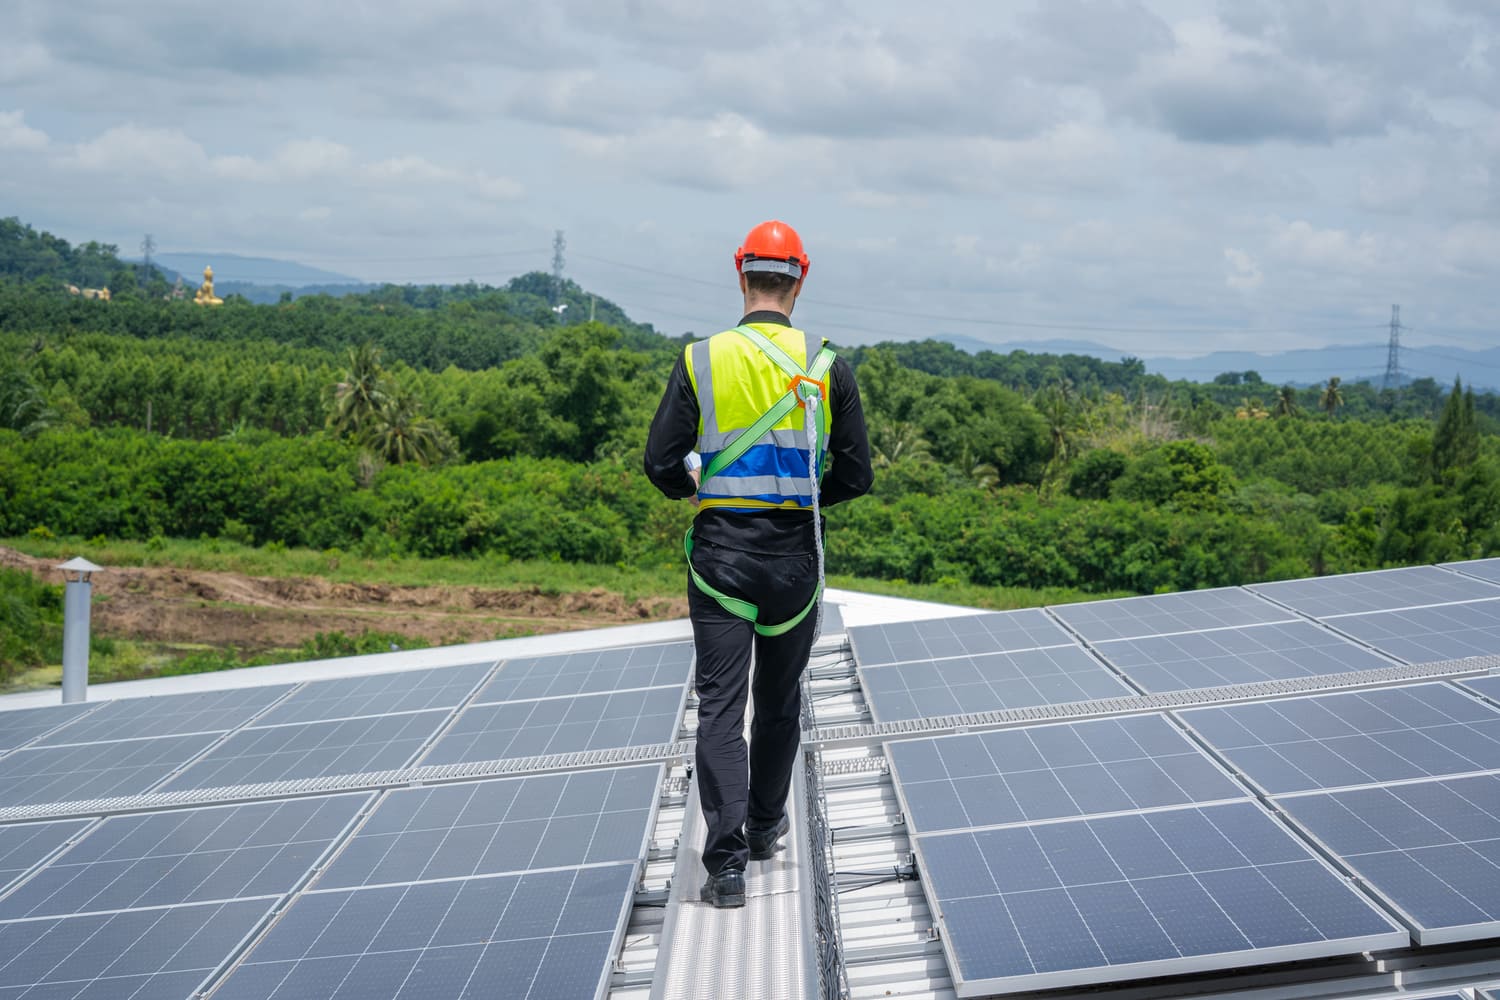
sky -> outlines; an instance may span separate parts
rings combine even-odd
[[[363,0],[358,6],[267,0],[253,4],[8,0],[0,42],[0,211],[74,241],[100,239],[133,256],[148,231],[161,251],[275,256],[377,282],[495,282],[551,266],[553,231],[566,232],[566,275],[666,333],[714,333],[740,318],[732,253],[752,224],[779,217],[800,230],[813,263],[794,320],[845,345],[950,334],[990,341],[1088,340],[1143,357],[1384,342],[1393,302],[1402,305],[1403,342],[1416,348],[1500,346],[1500,5],[1489,0],[1227,0],[935,0],[766,1],[748,6],[681,0]]]

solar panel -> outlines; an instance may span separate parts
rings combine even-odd
[[[1500,705],[1500,675],[1493,674],[1486,677],[1472,678],[1459,682],[1462,686],[1472,690]]]
[[[1454,562],[1441,564],[1444,568],[1500,584],[1500,557],[1460,562]]]
[[[191,789],[360,773],[403,767],[450,715],[448,709],[399,715],[246,729],[230,735],[225,741],[163,786],[165,790]]]
[[[75,703],[4,712],[0,714],[0,754],[10,751],[51,730],[83,715],[98,707],[98,704],[85,704]]]
[[[426,997],[597,998],[607,989],[613,958],[636,880],[636,863],[398,886],[303,893],[214,994],[215,1000],[295,1000],[311,997],[356,997],[366,1000]]]
[[[273,686],[117,700],[105,703],[93,713],[38,741],[37,746],[50,746],[195,733],[224,732],[244,724],[292,689],[292,685]]]
[[[1335,576],[1249,585],[1249,589],[1314,618],[1441,604],[1497,597],[1500,593],[1494,585],[1429,566],[1418,566]]]
[[[253,898],[274,899],[292,889],[373,797],[368,794],[355,794],[110,817],[0,901],[0,921]]]
[[[930,660],[992,652],[1006,652],[1073,644],[1073,639],[1040,609],[1013,611],[857,627],[847,630],[857,664],[865,668],[901,662]]]
[[[1095,644],[1095,650],[1148,693],[1257,682],[1390,667],[1390,661],[1314,624],[1303,621],[1101,642]]]
[[[255,724],[263,726],[363,717],[455,707],[486,677],[494,663],[485,662],[453,667],[425,670],[409,670],[391,673],[334,679],[308,683]]]
[[[2,923],[0,931],[0,997],[45,1000],[179,1000],[196,995],[207,979],[235,950],[267,912],[266,900],[237,900],[223,903]]]
[[[1162,715],[1145,715],[893,742],[886,745],[904,803],[906,820],[921,833],[1241,798],[1248,794]]]
[[[687,683],[695,650],[692,643],[673,643],[519,659],[504,661],[495,677],[475,696],[474,703],[490,703],[651,687]]]
[[[959,996],[1035,990],[1365,952],[1407,945],[1409,937],[1252,801],[916,837],[925,888],[941,922],[942,937]]]
[[[143,793],[219,739],[217,734],[196,734],[127,741],[90,743],[73,746],[25,748],[0,760],[0,806],[9,806],[90,799]]]
[[[0,826],[0,891],[39,862],[64,846],[66,842],[90,824],[89,820],[73,820]]]
[[[1371,889],[1385,899],[1411,928],[1418,943],[1425,945],[1492,937],[1500,933],[1500,775],[1492,774],[1279,798],[1277,804],[1314,835]]]
[[[318,889],[346,888],[635,860],[643,855],[663,771],[655,764],[400,790],[388,796],[320,878]]]
[[[1500,598],[1490,600],[1327,618],[1328,624],[1384,652],[1410,663],[1425,663],[1481,655],[1500,653]]]
[[[861,670],[862,683],[875,720],[879,722],[1108,698],[1136,693],[1079,645],[1070,645],[1015,652],[983,654],[932,661],[916,661]]]
[[[1291,620],[1293,615],[1241,588],[1220,588],[1149,596],[1054,606],[1050,610],[1078,634],[1091,642],[1198,631],[1207,629],[1270,623]]]
[[[422,760],[423,765],[443,764],[666,743],[676,739],[686,692],[681,685],[643,690],[469,706]]]
[[[1424,684],[1183,711],[1181,718],[1261,788],[1274,794],[1500,769],[1500,712],[1446,684]]]

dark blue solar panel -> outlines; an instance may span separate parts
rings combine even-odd
[[[1391,661],[1314,624],[1300,621],[1103,642],[1095,644],[1096,651],[1149,693],[1258,682],[1390,667]]]
[[[1500,587],[1430,566],[1418,566],[1345,575],[1256,584],[1248,588],[1314,618],[1388,610],[1500,597]]]
[[[1393,948],[1408,943],[1408,935],[1361,897],[1255,803],[1246,802],[917,837],[924,881],[938,917],[960,994],[1025,991]]]
[[[1420,944],[1431,944],[1492,937],[1500,933],[1500,775],[1485,775],[1281,798],[1277,803],[1328,847],[1370,887],[1406,915]]]
[[[365,793],[114,817],[106,820],[0,902],[0,921],[256,897],[278,897],[295,886],[372,797]]]
[[[216,968],[226,961],[267,912],[267,901],[257,900],[39,920],[0,923],[0,997],[15,1000],[181,1000],[198,995],[196,991]]]
[[[13,880],[24,873],[37,863],[64,846],[70,838],[77,834],[91,822],[87,820],[64,821],[0,826],[0,892]]]
[[[594,998],[605,988],[635,881],[635,863],[592,868],[389,887],[304,893],[214,994],[216,1000],[298,1000],[336,996],[374,1000],[445,997]]]
[[[21,749],[0,760],[0,806],[8,806],[101,798],[143,793],[219,739],[219,734],[198,734],[141,740]]]
[[[1410,663],[1424,663],[1490,654],[1500,654],[1500,599],[1329,618],[1328,624],[1384,652]]]
[[[985,654],[932,661],[910,662],[862,670],[862,684],[877,722],[1110,698],[1135,693],[1081,646],[1070,645],[1014,652]]]
[[[1464,687],[1472,690],[1500,705],[1500,675],[1493,675],[1468,679],[1458,683]]]
[[[1495,583],[1500,584],[1500,557],[1462,562],[1446,563],[1442,566],[1448,569]]]
[[[957,616],[946,618],[856,627],[848,630],[853,652],[859,665],[866,668],[894,663],[930,660],[995,652],[1005,652],[1073,644],[1073,639],[1040,609]]]
[[[1032,727],[888,743],[887,747],[907,810],[907,821],[920,833],[1245,797],[1246,793],[1164,717],[1152,715]]]
[[[11,711],[0,713],[0,754],[15,748],[97,708],[98,704],[76,704],[57,705]]]
[[[447,709],[400,715],[249,729],[235,733],[163,787],[168,790],[205,788],[387,770],[404,767],[450,715]]]
[[[1240,588],[1221,588],[1132,598],[1055,606],[1050,611],[1090,642],[1197,631],[1207,629],[1269,623],[1293,619],[1294,615]]]
[[[1443,683],[1417,685],[1184,711],[1181,717],[1246,775],[1272,794],[1500,769],[1500,711]]]
[[[661,765],[654,765],[576,772],[403,790],[391,793],[316,884],[319,889],[365,886],[635,860],[640,857],[662,776]]]
[[[256,722],[257,727],[379,715],[456,707],[487,675],[494,664],[484,662],[454,667],[403,671],[384,674],[333,679],[309,683]]]
[[[506,660],[496,675],[476,696],[475,703],[490,703],[651,687],[686,683],[690,674],[694,653],[693,643],[674,643]]]
[[[38,746],[75,744],[192,733],[224,732],[244,724],[292,689],[291,684],[219,691],[116,700],[101,705],[98,710],[39,741]]]
[[[684,689],[678,686],[645,690],[467,707],[451,729],[422,760],[423,765],[478,761],[673,742],[678,732]]]

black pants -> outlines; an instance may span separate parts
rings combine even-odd
[[[716,600],[700,592],[689,579],[689,606],[696,647],[696,690],[699,699],[696,760],[699,797],[707,828],[703,860],[708,873],[745,868],[749,854],[743,827],[769,828],[782,817],[800,741],[801,675],[806,666],[814,636],[816,610],[794,628],[777,638],[756,635],[752,624],[725,611]],[[691,559],[699,574],[716,589],[758,605],[761,624],[776,625],[793,617],[805,607],[818,586],[815,554],[775,557],[745,553],[701,542],[695,544]],[[748,756],[743,734],[752,647],[755,655],[754,712]]]

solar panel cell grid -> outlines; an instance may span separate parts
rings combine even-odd
[[[380,715],[456,707],[488,674],[494,663],[484,662],[460,666],[425,670],[409,670],[384,674],[334,679],[309,683],[256,722],[257,727]]]
[[[1472,678],[1460,682],[1462,686],[1488,699],[1493,703],[1500,704],[1500,675],[1492,675],[1484,677]]]
[[[691,643],[673,643],[508,660],[502,664],[497,674],[476,696],[475,704],[603,692],[687,683],[695,649]]]
[[[1377,949],[1405,944],[1407,935],[1371,906],[1253,802],[1238,803],[917,837],[927,889],[941,918],[961,994],[1046,988]]]
[[[108,819],[0,901],[0,921],[253,897],[276,897],[291,889],[349,824],[371,796],[358,794],[115,817]]]
[[[1162,716],[1152,715],[895,742],[887,746],[911,826],[921,833],[1240,798],[1248,794]]]
[[[59,848],[89,825],[89,820],[66,821],[0,826],[0,891],[4,890],[11,882]]]
[[[875,719],[879,722],[1108,698],[1135,693],[1088,652],[1075,644],[1009,653],[995,653],[926,662],[911,662],[863,670],[861,679]]]
[[[1329,621],[1332,626],[1382,651],[1409,663],[1426,663],[1481,655],[1500,654],[1500,599],[1396,611],[1389,611],[1339,617]]]
[[[292,689],[292,684],[263,687],[118,700],[101,705],[98,710],[39,741],[36,746],[48,746],[155,737],[167,735],[228,731],[246,723]]]
[[[1277,794],[1500,769],[1500,711],[1446,684],[1422,684],[1400,687],[1186,711],[1180,717],[1265,791]]]
[[[1500,557],[1460,562],[1442,564],[1444,568],[1470,576],[1477,577],[1500,585]]]
[[[1049,609],[1076,632],[1091,642],[1198,631],[1207,629],[1270,623],[1293,619],[1292,614],[1240,588],[1221,588],[1142,597],[1055,606]]]
[[[677,734],[685,692],[681,685],[638,691],[473,706],[467,707],[452,727],[424,757],[422,764],[443,764],[604,749],[671,742]]]
[[[659,764],[397,791],[388,796],[316,883],[319,890],[491,874],[615,861],[634,861],[640,856],[662,775]]]
[[[1096,643],[1095,650],[1145,690],[1153,693],[1375,669],[1392,666],[1391,661],[1312,623],[1300,621]]]
[[[1278,800],[1284,809],[1377,892],[1406,914],[1420,943],[1431,944],[1491,937],[1500,932],[1500,775],[1485,775],[1283,798]]]
[[[11,711],[0,713],[0,754],[14,749],[47,732],[98,708],[98,704],[70,704]]]
[[[392,769],[404,766],[450,715],[448,709],[418,713],[240,730],[165,785],[166,790],[203,788],[287,780]]]
[[[931,620],[849,628],[850,641],[857,663],[866,668],[894,663],[931,660],[986,653],[1015,651],[1073,644],[1072,638],[1041,610],[1024,610],[960,616]]]
[[[1329,617],[1500,597],[1495,585],[1430,566],[1418,566],[1337,576],[1254,584],[1249,589],[1304,614],[1320,619]]]
[[[0,760],[0,806],[82,800],[143,793],[219,739],[218,734],[199,734],[117,742],[103,742],[59,747],[25,748]]]

